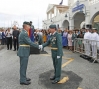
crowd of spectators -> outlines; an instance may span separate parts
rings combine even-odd
[[[74,51],[74,42],[75,38],[84,38],[84,34],[86,33],[86,29],[82,29],[78,30],[79,29],[72,30],[64,29],[63,31],[60,29],[57,30],[58,32],[62,37],[62,41],[63,47],[69,50]],[[18,43],[15,43],[15,44],[13,42],[16,40],[14,36],[13,38],[14,35],[13,32],[15,28],[12,29],[10,28],[6,29],[7,30],[3,29],[0,29],[0,44],[3,45],[7,45],[7,49],[10,50],[8,49],[12,49],[12,43],[14,44],[14,49],[15,51],[17,49],[18,51],[18,46],[16,49],[15,45],[16,46],[16,44],[18,45]],[[48,30],[40,29],[42,30],[35,29],[34,32],[34,34],[39,34],[42,38],[43,43],[44,43],[49,39],[51,34],[50,33],[49,28]],[[20,30],[16,31],[17,33],[18,34],[14,34],[18,36],[20,32]],[[80,48],[81,45],[81,42],[78,43]],[[9,46],[10,44],[10,48]],[[18,40],[18,37],[17,38]]]

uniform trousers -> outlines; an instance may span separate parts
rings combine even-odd
[[[14,39],[14,50],[16,50],[16,46],[18,51],[19,46],[18,39]]]
[[[7,49],[9,49],[9,45],[11,50],[12,48],[12,37],[7,37]]]
[[[55,72],[54,73],[55,75],[54,76],[56,81],[59,81],[61,76],[61,66],[62,60],[62,56],[59,56],[61,57],[57,59],[57,52],[53,51],[52,52],[52,56],[53,64]]]
[[[97,54],[97,46],[95,45],[90,46],[92,47],[92,57],[95,58],[96,58]]]
[[[30,57],[27,57],[23,56],[25,57],[20,57],[20,83],[24,83],[27,82],[26,79],[27,78],[26,75],[27,68],[28,62],[28,58]]]

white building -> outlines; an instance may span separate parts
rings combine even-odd
[[[84,23],[86,27],[86,25],[88,26],[90,24],[94,26],[94,25],[99,23],[99,15],[98,17],[99,11],[99,0],[69,0],[68,2],[68,6],[61,5],[49,4],[46,12],[47,16],[47,20],[44,20],[43,23],[43,29],[48,29],[50,24],[55,24],[63,30],[67,28],[71,30],[75,29],[79,29],[83,27],[83,25]],[[98,25],[97,26],[98,28]]]

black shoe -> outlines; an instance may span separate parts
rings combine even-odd
[[[8,48],[7,50],[9,50]]]
[[[17,50],[12,50],[15,51]]]
[[[28,81],[31,81],[31,79],[29,78],[25,79]]]
[[[55,80],[51,82],[53,83],[51,84],[55,84],[59,82],[60,81],[58,80],[59,81]]]
[[[28,81],[24,83],[19,83],[22,85],[28,85],[32,83]]]
[[[55,79],[54,75],[53,77],[50,77],[50,80],[54,80]]]

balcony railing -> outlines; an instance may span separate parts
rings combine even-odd
[[[89,4],[92,5],[98,3],[99,3],[99,0],[89,0]]]

